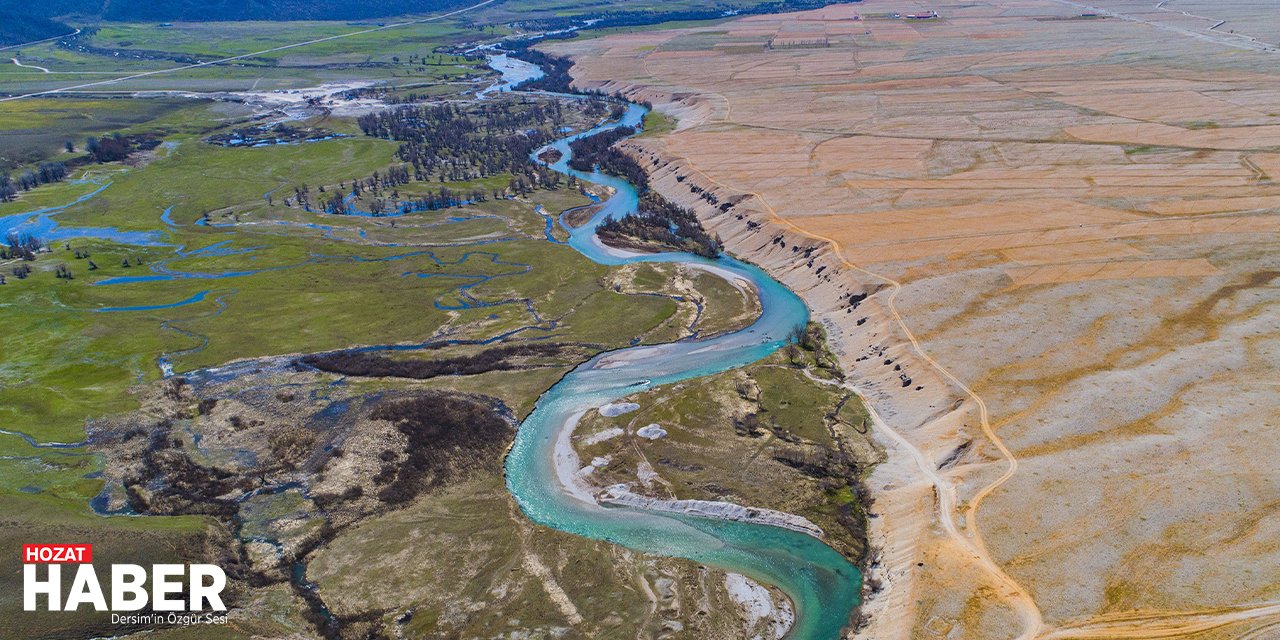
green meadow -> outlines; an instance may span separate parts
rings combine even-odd
[[[146,244],[87,238],[57,240],[33,262],[3,261],[0,307],[0,428],[49,444],[83,441],[88,423],[141,410],[143,391],[161,380],[163,362],[177,374],[239,360],[325,351],[355,346],[420,344],[444,336],[456,340],[484,340],[508,334],[614,348],[638,339],[654,341],[680,338],[687,322],[670,297],[626,294],[611,287],[613,268],[596,265],[568,247],[547,241],[539,204],[552,214],[591,202],[575,188],[543,189],[521,198],[489,200],[472,206],[379,218],[333,215],[284,206],[284,200],[299,186],[334,188],[392,165],[397,143],[364,137],[351,121],[333,118],[303,122],[347,135],[334,140],[256,148],[224,148],[203,141],[211,131],[243,123],[243,116],[222,117],[215,102],[179,100],[164,106],[149,104],[152,120],[125,124],[117,131],[158,133],[166,142],[140,164],[91,164],[73,175],[77,180],[41,186],[0,207],[0,217],[66,205],[53,216],[60,228],[112,228],[121,232],[149,234]],[[102,487],[93,476],[101,462],[85,450],[36,448],[18,435],[0,434],[0,494],[57,496],[78,513]],[[143,101],[51,99],[0,104],[0,119],[55,128],[72,115],[90,110],[99,123],[117,107]],[[491,392],[496,382],[511,405],[525,411],[558,374],[553,369],[535,374],[489,374],[434,384],[443,388]],[[711,277],[695,279],[710,308],[702,327],[710,332],[744,312],[743,300],[731,286]],[[511,176],[501,175],[461,183],[413,182],[401,187],[401,198],[444,186],[456,190],[504,188]],[[640,273],[640,290],[661,292],[668,275]],[[12,274],[17,265],[33,270],[24,280]],[[57,278],[55,270],[69,268],[72,279]]]
[[[334,83],[383,85],[393,94],[457,98],[492,81],[493,71],[446,48],[512,34],[509,15],[567,16],[606,9],[671,11],[705,6],[695,0],[635,3],[514,0],[459,18],[350,35],[398,20],[344,22],[104,23],[80,36],[81,50],[49,42],[14,51],[23,63],[51,71],[0,64],[0,93],[13,95],[111,79],[314,40],[321,42],[251,56],[233,63],[156,74],[75,93],[0,102],[0,169],[16,175],[48,159],[69,164],[71,180],[37,187],[0,206],[0,219],[50,209],[55,226],[35,260],[0,259],[0,514],[0,538],[12,544],[64,537],[95,544],[101,559],[134,562],[188,562],[215,549],[238,549],[237,536],[270,538],[272,524],[302,512],[307,527],[321,527],[315,499],[293,491],[257,496],[243,508],[243,532],[212,516],[100,517],[90,510],[119,451],[84,441],[95,433],[175,419],[185,448],[199,450],[195,424],[215,432],[237,420],[159,405],[173,378],[240,361],[262,368],[307,354],[365,346],[399,346],[396,357],[445,359],[482,352],[479,342],[545,340],[565,349],[548,361],[422,380],[334,375],[352,393],[448,391],[496,399],[518,419],[563,373],[600,350],[686,338],[692,321],[702,336],[735,329],[753,317],[759,302],[718,277],[659,264],[630,269],[603,266],[546,237],[546,217],[592,201],[569,183],[453,208],[385,217],[328,214],[288,205],[296,189],[307,187],[315,202],[395,164],[398,142],[364,137],[352,118],[318,111],[288,125],[340,133],[337,139],[251,148],[221,147],[205,141],[212,134],[286,119],[255,105],[190,92],[285,91]],[[622,599],[635,580],[605,571],[616,562],[609,545],[558,534],[525,542],[531,527],[514,511],[496,473],[373,517],[330,546],[311,550],[305,577],[323,588],[335,613],[362,616],[385,601],[383,594],[348,589],[394,557],[367,558],[368,543],[398,545],[420,517],[464,516],[440,535],[493,546],[497,560],[476,574],[503,581],[533,551],[549,560],[565,549],[584,560],[567,571],[575,601],[590,601],[597,589]],[[229,628],[155,629],[155,637],[284,637],[315,626],[288,575],[240,593],[243,618]],[[751,370],[767,391],[760,405],[808,439],[825,443],[822,419],[836,401],[834,391],[791,405],[779,397],[814,390],[800,372],[772,363]],[[441,546],[427,582],[415,572],[396,575],[397,599],[427,603],[405,628],[424,635],[437,628],[449,597],[476,586],[455,586],[450,546]],[[162,139],[162,145],[121,162],[95,163],[87,155],[85,138],[117,134]],[[398,200],[408,200],[445,188],[463,193],[505,191],[513,176],[505,173],[459,182],[440,182],[433,177],[396,186]],[[559,613],[540,590],[505,598],[502,607],[529,625],[553,624]],[[29,616],[27,636],[53,637],[103,624],[87,617]],[[2,566],[0,619],[17,613],[15,572]],[[651,113],[645,134],[670,132],[676,121]],[[606,599],[598,599],[582,613],[603,619],[612,613]],[[112,229],[95,237],[58,237],[59,230]],[[585,129],[598,115],[578,113],[565,122]],[[464,343],[423,352],[412,347],[444,340]],[[488,635],[501,631],[485,622],[472,630]],[[233,567],[244,558],[203,558]]]
[[[109,183],[98,195],[56,214],[58,224],[153,232],[157,246],[132,246],[104,240],[67,240],[32,262],[33,275],[0,287],[0,322],[10,329],[0,339],[0,427],[27,433],[41,441],[74,441],[82,438],[85,419],[137,408],[128,388],[158,379],[160,355],[208,346],[171,358],[178,372],[238,359],[335,349],[354,345],[422,342],[449,326],[455,338],[484,339],[539,322],[521,301],[482,307],[463,298],[459,286],[481,303],[529,299],[540,317],[559,319],[565,339],[617,344],[620,334],[648,330],[672,312],[671,303],[660,298],[623,296],[606,290],[602,281],[607,269],[542,238],[543,219],[533,208],[544,197],[550,210],[589,202],[577,192],[540,192],[525,200],[496,200],[471,207],[379,219],[308,212],[265,203],[266,191],[290,192],[296,184],[332,185],[388,166],[394,143],[357,137],[256,149],[227,149],[178,135],[176,148],[142,168],[117,170],[103,179]],[[91,185],[57,184],[39,188],[3,209],[6,214],[78,195]],[[114,278],[156,275],[153,265],[165,271],[195,275],[167,280],[101,284]],[[204,293],[200,301],[170,308],[115,312],[103,309],[167,305]],[[193,224],[210,212],[215,223],[234,217],[230,227]],[[72,270],[72,280],[56,279],[52,271],[63,264]],[[625,318],[636,326],[622,333],[613,318]],[[231,272],[254,272],[232,277],[200,277]],[[453,223],[451,216],[486,216]],[[167,208],[174,227],[160,221]],[[198,252],[217,243],[221,252]]]

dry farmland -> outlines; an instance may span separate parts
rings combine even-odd
[[[679,119],[675,132],[627,143],[653,169],[656,188],[699,209],[734,251],[759,262],[806,297],[881,420],[876,434],[891,456],[869,479],[877,498],[872,541],[880,550],[860,638],[910,638],[1280,638],[1280,165],[1280,54],[1267,40],[1277,19],[1268,2],[988,0],[950,2],[868,0],[804,13],[750,17],[694,28],[634,33],[548,46],[579,58],[573,74],[581,85],[624,91]],[[906,19],[936,9],[936,19]]]

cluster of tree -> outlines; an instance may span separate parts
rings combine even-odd
[[[85,148],[92,160],[99,163],[103,163],[123,160],[129,157],[133,152],[150,150],[159,146],[161,142],[159,138],[149,135],[123,135],[119,133],[99,137],[91,137],[87,139]]]
[[[70,280],[74,278],[69,268],[64,264],[60,264],[55,269],[55,277],[61,279]]]
[[[806,325],[795,325],[788,333],[785,339],[786,343],[784,350],[791,365],[798,367],[808,367],[806,352],[811,353],[817,367],[829,370],[839,378],[844,376],[837,361],[832,353],[826,349],[826,335],[822,325],[813,322]]]
[[[325,140],[336,136],[333,132],[320,128],[300,128],[282,124],[266,126],[253,126],[234,129],[230,131],[212,135],[204,140],[208,143],[226,147],[247,147]]]
[[[309,211],[312,210],[312,206],[310,188],[305,182],[299,186],[295,186],[293,196],[285,199],[285,206],[297,206]],[[272,196],[270,193],[266,196],[269,204],[273,204]],[[209,214],[206,212],[202,218],[207,222],[209,219]],[[323,193],[323,186],[319,190]]]
[[[615,143],[636,133],[635,128],[623,126],[610,129],[594,135],[575,140],[569,144],[572,155],[568,164],[573,169],[587,172],[597,169],[626,179],[642,191],[648,188],[648,175],[641,165],[632,158],[613,147]]]
[[[50,161],[40,163],[36,169],[28,170],[23,173],[13,182],[6,173],[0,177],[0,195],[4,190],[4,184],[8,183],[11,188],[15,182],[17,188],[24,191],[29,190],[41,185],[62,181],[67,177],[68,172],[65,163],[61,162]]]
[[[132,146],[125,137],[117,133],[112,136],[105,136],[101,138],[89,137],[86,143],[86,150],[94,161],[101,163],[122,160],[132,152]]]
[[[758,437],[765,435],[758,412],[748,412],[734,417],[733,425],[736,434],[741,436]]]
[[[539,187],[552,188],[558,187],[564,178],[560,173],[547,170],[540,165],[524,173],[516,175],[508,182],[507,193],[518,195],[527,195]],[[576,179],[570,179],[571,184],[576,184]]]
[[[413,212],[432,211],[486,201],[489,197],[483,189],[474,189],[467,192],[457,191],[443,187],[435,191],[429,191],[410,200],[396,201],[395,206],[400,214],[405,214]],[[390,213],[385,202],[380,205],[379,199],[374,199],[370,204],[370,212],[376,215]]]
[[[569,71],[573,64],[571,59],[546,53],[529,47],[538,40],[527,40],[509,45],[509,56],[537,65],[543,72],[543,76],[522,82],[513,88],[519,90],[531,91],[535,90],[552,92],[569,93],[574,91],[572,87],[572,78]]]
[[[507,421],[491,407],[466,397],[443,394],[431,394],[408,399],[390,401],[376,408],[370,416],[375,419],[391,421],[407,439],[403,451],[384,450],[380,456],[383,465],[372,481],[379,486],[378,497],[385,504],[404,504],[421,493],[441,486],[452,477],[479,469],[497,472],[501,463],[501,456],[496,454],[504,449],[515,433]]]
[[[625,178],[641,192],[638,210],[621,217],[607,220],[597,228],[597,235],[605,244],[646,248],[654,245],[713,258],[721,251],[721,242],[706,231],[692,210],[675,204],[650,189],[646,171],[634,158],[613,147],[614,143],[636,133],[632,127],[619,127],[570,142],[571,156],[569,166],[580,171],[598,170]]]
[[[7,172],[0,172],[0,202],[10,202],[17,196],[19,191],[28,191],[41,185],[59,182],[66,179],[68,174],[67,164],[56,161],[46,161],[37,165],[35,169],[28,169],[20,174],[15,178]],[[74,147],[71,142],[67,142],[68,150]]]
[[[320,196],[321,209],[329,213],[348,214],[348,198],[358,198],[368,194],[372,197],[371,207],[375,206],[374,215],[378,215],[386,211],[387,202],[382,196],[389,188],[393,197],[398,198],[398,187],[408,183],[410,179],[408,167],[401,165],[393,165],[384,170],[381,174],[375,170],[371,176],[363,179],[353,177],[349,191],[345,181],[340,182],[337,190],[331,190],[329,196]],[[305,183],[294,188],[293,196],[285,199],[285,206],[298,206],[309,211],[313,210],[310,188]],[[267,194],[267,200],[269,204],[273,203],[272,194]],[[318,188],[319,193],[324,194],[326,190],[323,185]]]
[[[35,260],[36,253],[42,250],[45,245],[37,238],[27,234],[20,234],[13,230],[7,237],[4,246],[0,246],[0,259],[6,260],[19,259],[30,261]]]
[[[445,209],[486,201],[490,195],[482,189],[462,191],[442,187],[436,190],[427,190],[421,194],[403,201],[399,192],[394,186],[403,182],[388,181],[375,172],[374,176],[363,181],[353,180],[351,190],[347,189],[345,181],[335,190],[330,190],[319,197],[320,211],[338,215],[352,214],[358,197],[368,208],[368,214],[378,216]],[[298,206],[308,211],[313,211],[311,192],[305,184],[295,188],[294,195],[284,201],[286,206]],[[495,199],[501,197],[501,193],[495,189],[492,194]],[[326,192],[322,185],[319,189],[320,195]]]
[[[45,247],[41,241],[33,236],[12,232],[7,236],[5,245],[0,245],[0,260],[13,260],[34,261],[37,253]],[[26,279],[31,274],[32,270],[30,266],[25,264],[17,264],[11,270],[12,275],[19,280]],[[58,277],[62,278],[65,266],[59,266],[57,272]],[[66,279],[70,279],[71,275],[68,269],[65,274]],[[5,284],[4,276],[0,276],[0,284]]]
[[[430,191],[411,200],[392,202],[380,197],[374,197],[368,200],[368,213],[376,217],[395,214],[406,214],[414,212],[434,211],[447,208],[457,207],[487,200],[484,190],[474,190],[466,194],[443,188],[437,191]],[[335,194],[327,200],[324,211],[335,215],[347,215],[353,212],[345,197]]]
[[[384,192],[389,189],[398,197],[398,187],[409,183],[411,177],[407,166],[401,165],[393,165],[380,174],[375,170],[370,177],[362,179],[352,178],[350,191],[351,197],[360,198],[369,195],[376,198],[381,197]],[[340,189],[346,189],[345,184],[340,183]]]
[[[615,246],[642,245],[657,245],[714,259],[720,253],[722,246],[719,238],[711,236],[701,224],[693,210],[674,204],[653,190],[643,192],[637,211],[624,216],[607,220],[597,227],[596,233],[602,242]]]
[[[869,549],[866,543],[868,537],[866,531],[867,515],[873,505],[873,498],[861,480],[855,480],[851,482],[846,479],[824,478],[820,483],[820,488],[829,496],[848,488],[852,499],[846,503],[837,506],[836,522],[849,534],[848,538],[855,553],[853,559],[858,566],[868,566]],[[881,585],[876,578],[869,578],[868,587],[878,591]],[[864,619],[865,613],[859,613],[856,625],[865,625]]]
[[[554,130],[564,122],[561,103],[524,100],[489,102],[466,106],[447,103],[439,105],[407,106],[361,116],[357,121],[365,135],[401,141],[397,156],[411,166],[414,177],[419,180],[464,181],[504,173],[527,174],[536,171],[527,158],[532,152],[552,139]]]
[[[843,479],[857,476],[858,468],[856,460],[847,453],[839,449],[819,446],[813,447],[780,448],[773,451],[772,456],[775,460],[800,471],[806,475],[817,478],[826,478]]]
[[[87,261],[87,266],[89,271],[93,271],[98,269],[98,265],[90,258],[90,252],[86,250],[77,249],[73,251],[75,259],[80,260],[82,259]],[[70,249],[69,245],[67,248]],[[127,264],[127,257],[126,259],[125,258]]]
[[[553,164],[559,161],[563,154],[557,149],[549,147],[543,151],[537,156],[539,160],[548,164]]]
[[[347,198],[346,194],[339,192],[332,192],[323,202],[323,210],[328,213],[339,215],[347,215],[349,212],[347,205]]]
[[[542,356],[555,356],[563,350],[562,345],[550,343],[506,345],[490,348],[473,355],[428,360],[406,359],[395,359],[373,353],[357,351],[342,351],[311,355],[301,358],[304,364],[326,372],[359,377],[391,377],[415,379],[426,379],[447,375],[472,375],[499,370],[509,370],[521,367],[514,359]]]
[[[9,202],[15,199],[21,191],[27,191],[41,185],[61,181],[65,179],[68,173],[66,165],[61,162],[41,162],[36,169],[26,170],[15,180],[8,171],[0,172],[0,202]]]

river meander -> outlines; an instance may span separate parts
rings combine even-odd
[[[569,245],[597,263],[615,265],[638,261],[696,263],[751,283],[758,293],[762,309],[760,317],[746,329],[708,339],[635,347],[601,354],[571,371],[541,397],[532,413],[521,424],[506,463],[507,485],[527,516],[537,523],[589,538],[604,540],[643,552],[686,559],[739,573],[779,588],[792,599],[797,617],[788,638],[812,640],[838,638],[860,596],[861,576],[857,568],[826,544],[806,534],[774,526],[620,507],[603,507],[574,487],[571,469],[556,464],[557,441],[565,445],[582,413],[646,388],[708,375],[750,364],[781,348],[789,330],[808,321],[808,310],[796,295],[755,266],[724,256],[711,260],[685,253],[635,254],[606,247],[595,237],[595,228],[607,218],[634,210],[639,199],[635,187],[618,177],[569,169],[569,142],[616,126],[639,126],[646,110],[632,104],[622,119],[558,141],[552,145],[563,154],[551,169],[616,190],[590,222],[570,230]]]

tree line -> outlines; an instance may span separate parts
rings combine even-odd
[[[391,377],[415,379],[426,379],[448,375],[473,375],[491,371],[515,369],[522,367],[513,359],[540,356],[554,356],[562,351],[563,345],[552,343],[502,345],[486,349],[475,354],[428,360],[418,359],[395,359],[373,353],[357,351],[343,351],[309,355],[302,358],[302,363],[325,372],[361,377]]]
[[[365,203],[371,216],[379,216],[439,210],[483,202],[491,198],[497,200],[511,194],[524,195],[539,187],[557,187],[562,180],[561,175],[538,166],[525,174],[512,176],[505,190],[495,188],[490,191],[479,188],[459,190],[443,186],[438,189],[429,189],[403,200],[398,187],[409,182],[408,168],[404,166],[392,166],[380,175],[376,170],[369,178],[352,180],[350,189],[344,180],[336,189],[319,186],[314,197],[309,186],[304,183],[295,188],[292,196],[285,198],[284,205],[339,215],[358,214],[356,200]],[[269,195],[268,202],[273,203]]]
[[[5,260],[21,259],[27,261],[32,261],[36,259],[36,254],[44,249],[44,243],[34,236],[27,234],[21,234],[16,231],[11,231],[5,239],[5,245],[0,245],[0,259]]]
[[[162,140],[152,135],[123,135],[119,133],[98,137],[87,137],[85,149],[93,162],[103,163],[124,160],[137,151],[144,151],[153,149],[159,146]]]
[[[15,176],[9,170],[0,170],[0,202],[11,202],[23,191],[27,191],[42,185],[63,181],[70,175],[69,168],[93,162],[102,163],[124,160],[137,151],[154,149],[161,144],[161,140],[153,135],[125,135],[116,133],[97,137],[86,138],[86,156],[72,158],[69,162],[53,161],[45,161]],[[69,153],[76,151],[75,143],[69,140],[65,142],[65,150]]]
[[[53,161],[39,163],[37,168],[25,171],[15,179],[7,172],[0,173],[0,202],[9,202],[16,198],[20,191],[27,191],[41,185],[62,181],[67,177],[68,171],[65,163]]]
[[[552,127],[559,127],[565,120],[560,103],[501,101],[465,106],[447,103],[439,105],[410,105],[358,117],[358,124],[366,135],[403,142],[397,151],[398,159],[409,164],[416,179],[425,180],[435,177],[442,182],[470,180],[506,172],[522,173],[531,169],[527,159],[534,150],[553,139]]]
[[[694,212],[690,209],[674,204],[656,192],[649,189],[641,196],[637,211],[615,218],[610,218],[597,227],[596,232],[601,241],[613,245],[625,245],[636,240],[643,244],[654,244],[710,258],[718,257],[722,247],[720,239],[709,234],[701,224]]]
[[[565,119],[562,104],[557,101],[536,101],[524,99],[464,105],[449,103],[430,105],[410,105],[360,116],[357,121],[365,135],[402,142],[396,153],[402,163],[365,179],[353,179],[350,191],[343,182],[337,191],[313,198],[306,184],[296,188],[287,205],[341,214],[351,213],[352,198],[367,200],[371,215],[435,210],[500,198],[510,194],[526,194],[539,187],[556,187],[562,180],[561,175],[529,162],[529,155],[552,140]],[[445,187],[402,201],[397,188],[411,181],[464,182],[505,173],[513,175],[506,188],[455,190]]]
[[[634,134],[636,130],[631,127],[618,127],[569,143],[572,155],[568,166],[580,171],[590,171],[595,169],[624,178],[633,184],[641,194],[637,211],[607,220],[598,227],[596,233],[604,243],[616,246],[657,245],[714,259],[721,252],[721,241],[707,232],[691,209],[679,206],[649,188],[648,174],[635,159],[613,146],[617,142]]]
[[[544,72],[541,77],[523,81],[512,88],[518,90],[569,93],[574,91],[571,86],[572,78],[569,71],[573,64],[569,58],[551,55],[529,47],[539,41],[532,39],[506,45],[510,56],[538,66]]]
[[[572,141],[569,146],[572,153],[568,165],[575,170],[588,172],[597,170],[624,178],[642,191],[648,188],[648,175],[641,165],[629,156],[613,147],[614,143],[636,134],[636,128],[623,126],[604,131],[600,133]]]

